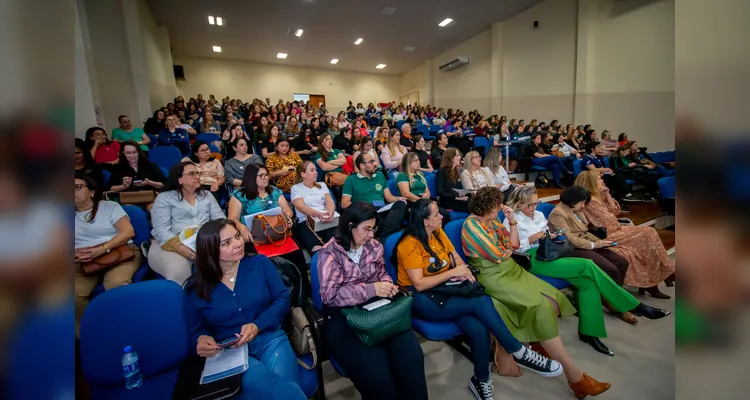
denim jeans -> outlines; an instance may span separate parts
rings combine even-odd
[[[433,321],[450,321],[456,323],[469,338],[474,367],[474,373],[477,379],[485,381],[489,378],[489,365],[491,354],[489,332],[493,334],[508,354],[521,350],[522,345],[511,333],[495,308],[492,299],[488,296],[468,297],[455,296],[451,297],[444,306],[439,306],[425,294],[414,290],[413,295],[414,302],[411,310],[417,318]]]
[[[551,170],[553,174],[553,179],[555,183],[559,184],[562,172],[566,170],[566,168],[562,161],[556,156],[551,155],[539,158],[532,158],[532,165],[541,166],[547,168]]]
[[[260,342],[252,341],[248,343],[249,360],[248,358],[249,369],[242,375],[242,389],[237,398],[244,399],[307,399],[298,384],[298,366],[296,356],[284,332],[279,329],[275,334],[268,336],[266,340]]]

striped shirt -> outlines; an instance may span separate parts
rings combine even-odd
[[[509,258],[515,249],[510,242],[510,235],[498,218],[493,220],[489,226],[473,214],[465,220],[462,230],[462,245],[465,255],[469,258],[481,258],[489,260],[496,263],[499,263]]]

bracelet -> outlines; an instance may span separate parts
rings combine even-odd
[[[519,222],[516,221],[512,222],[509,224],[511,226],[515,226],[519,224],[517,223]]]

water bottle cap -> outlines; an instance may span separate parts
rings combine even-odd
[[[124,348],[124,352],[127,353],[131,352],[132,350],[132,346],[127,346]]]

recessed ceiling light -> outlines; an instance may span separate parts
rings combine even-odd
[[[355,45],[359,45],[363,40],[363,38],[358,38],[354,43]]]
[[[386,67],[386,64],[379,64],[375,67],[378,69],[382,69]]]
[[[222,50],[220,46],[213,46],[213,51],[216,52],[221,52]]]
[[[283,59],[287,58],[287,53],[278,53],[277,56],[277,58]]]
[[[331,60],[330,63],[333,64],[337,64],[339,61],[340,60],[335,58]]]
[[[208,18],[209,24],[214,25],[215,23],[214,17],[212,16],[208,16]]]
[[[223,24],[223,19],[221,17],[217,17],[216,19],[216,23],[218,26],[222,26]]]
[[[303,29],[297,29],[295,33],[295,36],[300,37],[301,37],[303,33]]]
[[[395,7],[390,6],[386,6],[385,8],[380,11],[380,14],[388,15],[392,15],[396,12],[397,8]]]
[[[409,46],[405,46],[403,50],[407,52],[411,52],[415,50],[416,48],[417,47]]]
[[[438,24],[440,27],[444,27],[452,23],[453,21],[453,19],[449,18],[447,18]]]

